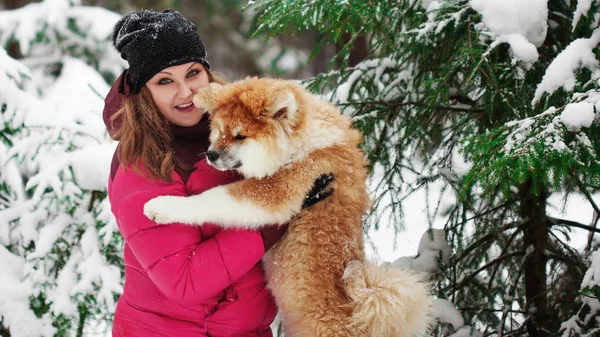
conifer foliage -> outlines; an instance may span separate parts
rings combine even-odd
[[[421,0],[289,0],[251,0],[259,15],[256,31],[275,36],[317,29],[325,42],[340,43],[344,46],[331,64],[343,64],[306,82],[314,92],[326,95],[354,117],[355,124],[365,132],[364,145],[373,168],[375,210],[367,224],[378,227],[388,217],[396,227],[402,224],[402,202],[412,194],[425,191],[432,199],[423,207],[433,218],[445,218],[445,233],[455,253],[437,276],[435,288],[437,296],[453,302],[473,329],[459,332],[449,324],[440,324],[432,333],[439,336],[590,336],[598,334],[599,300],[598,240],[600,169],[600,50],[600,3],[595,0]],[[590,215],[587,224],[549,213],[549,198],[557,195],[583,201]],[[369,58],[354,66],[347,64],[355,40],[366,36],[369,42]],[[574,228],[590,232],[587,246],[577,250],[568,241]]]
[[[122,288],[122,245],[106,196],[106,168],[114,148],[109,144],[101,115],[103,97],[108,91],[108,85],[125,67],[111,44],[111,27],[121,16],[100,8],[79,6],[68,0],[49,0],[0,12],[0,263],[0,336],[81,336],[86,332],[103,329],[92,325],[101,322],[110,322],[114,310],[115,300]]]

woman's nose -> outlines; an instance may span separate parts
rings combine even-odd
[[[178,96],[181,98],[186,98],[191,97],[194,93],[193,88],[186,83],[184,82],[185,83],[181,83],[178,87]]]

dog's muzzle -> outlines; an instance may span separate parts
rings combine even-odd
[[[226,152],[223,152],[214,150],[210,150],[206,152],[206,157],[209,164],[214,167],[220,170],[229,170],[236,169],[242,166],[242,162],[230,156],[228,156]]]

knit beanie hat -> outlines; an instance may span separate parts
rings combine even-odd
[[[157,12],[150,10],[139,10],[126,15],[118,21],[114,28],[113,35],[113,42],[117,50],[121,53],[121,57],[127,61],[129,66],[127,81],[131,88],[131,94],[137,94],[149,79],[162,70],[168,67],[184,64],[190,62],[197,62],[210,69],[204,45],[197,33],[195,24],[185,18],[178,12],[170,8],[161,12]]]

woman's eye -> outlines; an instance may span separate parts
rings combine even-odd
[[[242,140],[246,138],[246,136],[239,134],[235,136],[234,139],[237,140]]]
[[[167,78],[162,78],[164,79],[159,80],[158,84],[163,85],[163,84],[167,84],[172,82],[172,80]]]
[[[187,76],[188,78],[193,76],[199,73],[199,70],[195,69],[193,70],[192,70],[189,72],[188,72]]]

